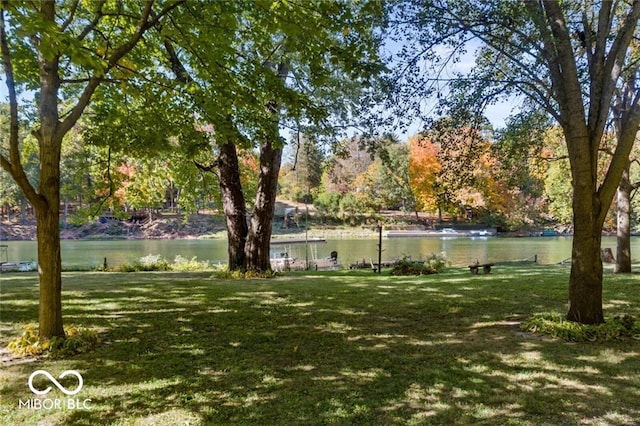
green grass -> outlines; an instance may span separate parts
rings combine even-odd
[[[567,297],[568,269],[548,266],[496,267],[489,275],[471,276],[466,268],[451,269],[439,275],[407,277],[376,276],[369,271],[293,274],[274,279],[236,280],[211,280],[208,273],[63,273],[65,322],[99,330],[102,341],[94,352],[63,359],[41,359],[28,363],[4,366],[0,372],[0,423],[10,425],[34,424],[91,425],[355,424],[368,425],[412,424],[631,425],[640,423],[640,342],[632,339],[601,343],[571,343],[522,332],[518,324],[538,312],[564,312]],[[68,369],[80,370],[85,385],[75,399],[91,399],[88,410],[36,410],[19,407],[19,401],[34,397],[26,384],[31,373],[41,368],[56,376]],[[32,274],[10,274],[2,276],[1,347],[37,319],[37,277]],[[624,314],[640,316],[640,276],[605,276],[605,316]],[[56,387],[46,398],[66,398]]]

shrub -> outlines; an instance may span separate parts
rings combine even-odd
[[[218,279],[239,279],[244,278],[244,272],[236,270],[233,271],[229,270],[227,265],[216,269],[211,278]]]
[[[569,321],[562,315],[558,313],[543,313],[534,315],[530,320],[522,322],[521,329],[530,332],[544,334],[567,341],[580,342],[608,341],[629,338],[640,340],[640,325],[633,316],[627,315],[619,315],[602,324],[590,325]]]
[[[55,357],[64,357],[74,355],[80,353],[85,353],[94,349],[99,342],[98,334],[92,330],[71,325],[66,329],[66,339],[55,338],[51,340],[51,354]]]
[[[227,266],[226,265],[216,270],[212,276],[212,278],[221,279],[240,279],[263,278],[272,278],[278,276],[278,273],[275,271],[255,271],[251,270],[247,271],[238,271],[240,270],[230,271]]]
[[[135,272],[139,269],[137,269],[135,264],[126,263],[121,265],[120,265],[118,269],[119,272]]]
[[[174,259],[174,263],[170,266],[172,270],[181,271],[194,271],[210,269],[211,267],[209,261],[198,261],[195,256],[190,259],[188,259],[178,254]]]
[[[27,325],[20,336],[10,341],[7,347],[10,350],[16,355],[22,356],[31,355],[37,355],[50,348],[50,342],[40,342],[37,326]]]
[[[406,256],[392,264],[391,275],[397,275],[395,276],[406,275],[412,275],[433,274],[441,272],[449,263],[444,253],[433,253],[426,257],[425,262],[417,262]]]
[[[166,271],[171,270],[171,267],[166,259],[160,255],[155,255],[149,254],[133,262],[132,264],[126,263],[120,266],[118,270],[121,272],[154,271]]]
[[[425,261],[425,265],[430,269],[438,273],[443,271],[445,267],[449,266],[452,263],[446,258],[446,253],[442,252],[440,253],[432,253],[426,257]]]
[[[154,255],[150,254],[143,257],[138,260],[139,269],[137,270],[144,271],[166,271],[170,269],[170,265],[166,259],[160,255]]]
[[[404,256],[403,258],[393,263],[390,274],[396,276],[411,275],[418,275],[430,273],[430,270],[422,263],[418,263]]]
[[[51,339],[43,340],[39,339],[38,327],[33,325],[27,325],[23,333],[18,337],[10,341],[7,347],[10,350],[16,355],[22,356],[33,355],[50,355],[53,357],[63,357],[70,356],[75,354],[88,352],[95,348],[99,341],[97,333],[95,331],[73,325],[68,326],[65,331],[66,337],[64,338],[55,337]]]
[[[340,201],[342,197],[340,193],[334,192],[321,192],[316,198],[313,203],[316,208],[321,214],[328,215],[335,215],[339,212],[340,208]]]

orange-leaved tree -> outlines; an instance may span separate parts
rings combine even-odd
[[[410,186],[416,200],[416,209],[426,211],[440,211],[442,206],[440,202],[440,186],[439,175],[442,169],[438,155],[440,150],[439,146],[433,143],[429,138],[422,134],[419,134],[409,138],[408,142],[410,150],[409,169],[409,180]]]

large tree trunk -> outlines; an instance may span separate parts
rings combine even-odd
[[[572,158],[573,200],[573,217],[574,233],[572,249],[572,263],[569,286],[569,307],[567,315],[568,320],[586,324],[596,324],[604,322],[602,306],[602,289],[603,269],[601,257],[601,246],[603,217],[601,213],[602,203],[595,189],[596,176],[593,172],[591,158],[586,153],[589,139],[577,137],[568,141]],[[580,150],[575,148],[581,141],[586,149]]]
[[[631,273],[631,237],[630,226],[631,204],[631,196],[632,186],[629,177],[629,169],[628,166],[623,175],[617,190],[617,241],[616,260],[615,273]]]
[[[62,293],[59,210],[60,204],[60,158],[61,138],[57,137],[43,125],[38,133],[40,148],[40,162],[39,197],[34,206],[37,228],[39,285],[40,285],[39,316],[39,334],[41,339],[46,339],[65,336],[62,318]]]
[[[41,340],[53,337],[64,337],[62,317],[61,291],[62,287],[61,269],[59,212],[60,208],[60,165],[62,141],[65,132],[60,131],[58,108],[58,90],[60,86],[58,56],[50,59],[39,51],[40,96],[39,105],[40,128],[35,133],[39,146],[40,168],[38,197],[32,201],[36,215],[38,250],[38,265],[40,280],[39,333]],[[55,15],[53,3],[43,4],[42,13],[52,23]]]
[[[65,333],[63,328],[62,313],[62,292],[60,243],[58,206],[52,204],[44,209],[36,208],[38,255],[39,287],[39,334],[41,339],[48,339],[52,337],[64,337]]]
[[[240,179],[240,173],[239,164],[236,147],[232,142],[228,142],[220,147],[220,152],[218,161],[219,175],[219,182],[228,235],[228,254],[229,258],[228,263],[229,270],[244,270],[246,257],[245,254],[245,244],[248,232],[248,227],[246,217],[246,207]]]
[[[245,249],[247,258],[247,270],[266,271],[271,270],[269,251],[272,231],[272,221],[274,214],[276,192],[283,148],[274,146],[275,142],[270,139],[261,144],[260,165],[260,171],[254,209],[250,221],[250,229]]]
[[[279,140],[278,115],[278,105],[276,100],[270,100],[265,106],[266,111],[271,117],[272,129],[264,134],[260,149],[259,165],[260,169],[254,208],[251,216],[249,232],[245,249],[247,265],[247,269],[260,272],[271,270],[270,255],[270,243],[272,232],[272,222],[274,215],[277,187],[282,155],[282,146]],[[267,60],[267,67],[276,72],[277,76],[284,82],[289,72],[289,64],[286,59],[277,64]]]
[[[569,287],[569,307],[567,315],[568,320],[586,324],[598,324],[604,322],[602,306],[602,290],[603,268],[601,258],[601,229],[597,226],[590,226],[580,221],[575,222],[572,252],[572,263]]]

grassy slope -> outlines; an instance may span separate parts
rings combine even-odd
[[[5,367],[0,372],[0,423],[85,425],[108,424],[491,424],[640,424],[640,341],[572,345],[519,332],[518,323],[535,312],[565,310],[568,277],[566,269],[554,267],[497,267],[491,275],[472,277],[467,270],[456,269],[437,276],[405,277],[374,276],[371,272],[290,275],[273,280],[225,281],[209,279],[207,273],[64,273],[64,314],[66,321],[103,330],[103,342],[95,352],[63,360],[44,360]],[[18,410],[18,400],[33,397],[25,382],[35,369],[45,369],[55,375],[70,368],[81,371],[85,384],[78,398],[91,398],[90,410]],[[35,275],[10,274],[2,277],[2,346],[26,323],[34,323],[37,316],[37,284]],[[605,286],[606,316],[624,313],[640,316],[640,276],[607,276]],[[56,389],[48,397],[65,397]]]

